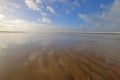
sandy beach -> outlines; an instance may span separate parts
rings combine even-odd
[[[24,34],[18,33],[0,33],[0,80],[119,80],[120,78],[120,35],[116,35],[92,34],[43,34],[33,33],[35,34],[27,33],[22,33]]]

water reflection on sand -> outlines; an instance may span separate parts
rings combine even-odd
[[[120,79],[120,35],[114,35],[94,34],[50,34],[30,33],[0,33],[0,80],[116,80]]]

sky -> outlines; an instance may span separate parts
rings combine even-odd
[[[120,0],[0,0],[0,31],[37,31],[41,32],[48,31],[67,31],[94,32],[119,32],[120,30]]]

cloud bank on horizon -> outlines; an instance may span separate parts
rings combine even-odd
[[[120,26],[119,28],[120,22],[120,0],[0,0],[0,31],[78,31],[97,32],[120,32]]]

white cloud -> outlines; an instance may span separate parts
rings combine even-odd
[[[47,6],[47,8],[51,13],[55,13],[54,9],[50,6]]]
[[[80,2],[79,4],[78,0],[73,0],[73,1],[70,5],[70,6],[75,8],[76,7],[80,7]]]
[[[35,30],[34,26],[37,26],[38,24],[31,22],[31,23],[27,21],[21,19],[17,19],[6,16],[4,14],[0,14],[0,31],[26,31],[24,30],[28,31]]]
[[[70,10],[74,11],[76,9],[81,7],[81,3],[80,5],[79,0],[71,0],[73,1],[66,4],[70,7]]]
[[[119,28],[120,22],[120,0],[115,0],[113,4],[111,6],[107,6],[110,7],[106,9],[108,10],[101,12],[103,13],[100,13],[96,14],[96,13],[91,16],[91,15],[82,14],[81,16],[79,13],[80,18],[84,20],[86,22],[91,23],[91,26],[84,27],[84,30],[89,31],[120,31],[120,26]]]
[[[28,8],[32,9],[33,10],[37,10],[37,11],[41,9],[37,6],[37,4],[32,0],[25,0],[25,2]],[[36,1],[39,2],[38,0]]]
[[[14,13],[14,12],[11,14],[8,13],[9,9],[11,11],[15,10],[13,11],[23,11],[24,9],[24,5],[20,3],[20,4],[21,5],[17,4],[16,5],[17,1],[15,1],[16,3],[12,2],[13,0],[10,3],[10,0],[0,0],[0,27],[0,31],[44,31],[42,32],[47,31],[59,31],[59,30],[63,31],[62,27],[61,30],[59,26],[58,28],[59,25],[56,25],[56,26],[50,22],[52,22],[52,20],[48,18],[49,15],[45,12],[46,10],[42,10],[46,8],[46,6],[47,6],[47,10],[49,10],[52,13],[56,13],[54,9],[50,6],[48,6],[47,5],[49,5],[49,3],[47,3],[47,0],[46,3],[42,3],[44,2],[42,1],[46,2],[45,1],[45,0],[27,0],[23,0],[27,6],[29,8],[33,10],[36,10],[40,12],[41,13],[37,16],[39,16],[43,17],[38,20],[41,22],[36,22],[38,21],[34,22],[30,21],[30,22],[26,20],[25,21],[26,17],[21,17],[22,14],[24,16],[24,11],[23,14],[19,13],[18,14]],[[19,8],[20,6],[20,10],[16,10]],[[63,0],[59,0],[60,3],[60,1],[62,2]],[[19,17],[21,18],[24,18],[22,19],[19,19]],[[5,12],[1,12],[2,10]],[[30,15],[26,16],[29,17],[29,16]],[[18,16],[17,15],[20,15],[20,16]],[[43,7],[44,5],[45,7]],[[13,14],[17,14],[15,15]],[[37,15],[36,13],[35,15]],[[32,18],[31,19],[32,21]]]
[[[42,0],[36,0],[36,3],[42,3]]]
[[[2,14],[0,14],[0,19],[1,17],[0,22],[0,31],[28,31],[37,32],[35,31],[40,32],[50,32],[65,31],[70,31],[71,30],[72,32],[73,29],[66,28],[64,27],[59,26],[61,25],[56,25],[56,26],[51,24],[50,22],[52,21],[50,19],[46,17],[41,17],[43,18],[39,19],[40,23],[35,22],[31,22],[20,19],[11,18]]]
[[[0,14],[0,20],[1,22],[4,18],[5,20],[5,16],[2,14]]]
[[[46,17],[48,16],[43,16],[43,17],[39,19],[40,23],[38,22],[31,22],[21,19],[10,17],[9,17],[4,14],[0,14],[0,31],[28,31],[37,32],[35,31],[42,32],[48,32],[46,31],[52,32],[60,30],[59,29],[59,28],[51,24],[51,20],[48,18]],[[43,13],[44,15],[46,14],[44,13]]]
[[[100,8],[104,9],[108,9],[109,7],[109,6],[102,4],[101,3]]]
[[[47,16],[47,13],[41,12],[42,17],[43,16]]]
[[[10,11],[14,11],[14,9],[16,9],[20,7],[20,5],[16,3],[11,2],[8,0],[0,0],[0,12],[4,12],[8,11],[6,12]]]
[[[51,20],[49,18],[43,17],[40,19],[39,20],[40,22],[46,24],[47,22],[47,24],[51,22]]]
[[[90,17],[88,15],[79,13],[78,15],[80,19],[84,20],[86,22],[91,22]]]

